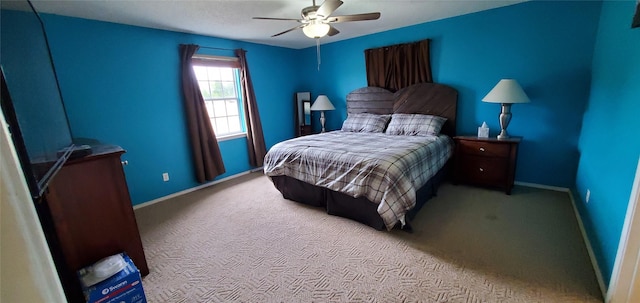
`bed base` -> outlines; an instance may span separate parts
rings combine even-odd
[[[354,198],[348,195],[328,189],[309,184],[305,182],[286,176],[272,176],[271,178],[275,186],[282,194],[284,198],[290,200],[312,206],[325,208],[328,214],[348,218],[370,226],[378,230],[382,230],[386,229],[383,221],[377,211],[377,205],[364,197]],[[416,192],[416,206],[406,214],[406,226],[401,229],[411,231],[411,221],[427,201],[437,194],[437,190],[439,186],[445,178],[447,169],[442,169]]]

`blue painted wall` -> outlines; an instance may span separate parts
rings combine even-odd
[[[499,133],[499,105],[480,101],[501,78],[516,78],[532,101],[527,104],[517,104],[512,107],[513,117],[508,129],[511,135],[524,137],[519,152],[516,176],[517,181],[571,188],[575,183],[575,174],[578,162],[578,139],[589,92],[593,48],[600,9],[600,2],[529,2],[384,32],[321,46],[322,64],[318,72],[315,60],[315,47],[303,49],[303,56],[307,58],[304,74],[309,76],[308,82],[317,82],[312,91],[313,95],[326,94],[338,110],[327,112],[327,129],[339,129],[346,116],[345,96],[352,90],[366,85],[364,54],[365,49],[431,38],[431,59],[434,82],[451,85],[459,91],[457,128],[459,134],[477,134],[477,127],[485,120],[491,129],[492,137]]]
[[[52,15],[44,16],[71,126],[74,137],[94,138],[106,143],[121,145],[128,152],[122,157],[130,163],[125,169],[133,204],[138,204],[199,185],[194,176],[181,96],[178,45],[192,43],[203,46],[234,49],[243,48],[248,51],[247,58],[256,94],[267,147],[294,136],[293,123],[281,117],[293,117],[293,92],[300,88],[295,64],[287,63],[297,60],[298,52],[294,50],[223,39]],[[246,137],[222,142],[220,146],[227,172],[218,179],[249,170]],[[201,53],[233,56],[233,51],[215,51],[202,48]],[[170,173],[170,182],[162,182],[162,172]]]
[[[604,1],[595,46],[590,96],[583,121],[583,127],[579,142],[580,157],[574,195],[577,199],[578,207],[603,274],[605,284],[609,282],[613,268],[640,152],[640,126],[638,118],[640,114],[640,28],[631,29],[630,25],[635,9],[635,1]],[[585,201],[587,188],[591,191],[589,203]]]

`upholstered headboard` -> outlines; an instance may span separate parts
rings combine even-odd
[[[402,89],[394,93],[382,88],[376,87],[365,87],[357,89],[347,95],[347,109],[348,113],[373,113],[380,114],[403,113],[415,113],[441,116],[447,118],[447,120],[441,132],[452,137],[456,135],[457,91],[453,88],[445,85],[433,83],[420,83]]]

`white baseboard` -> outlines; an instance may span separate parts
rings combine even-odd
[[[149,201],[139,204],[133,206],[134,210],[149,206],[172,198],[179,196],[214,185],[226,181],[248,174],[254,172],[261,171],[262,167],[253,169],[246,171],[233,175],[208,183],[204,184],[194,187],[178,192],[165,196]]]
[[[574,199],[573,195],[570,190],[568,193],[571,201],[574,212],[578,222],[579,228],[581,232],[584,241],[595,273],[603,298],[606,298],[607,291],[602,274],[593,250],[592,246],[588,237],[582,220]]]
[[[570,188],[552,186],[534,183],[515,181],[514,184],[516,185],[528,187],[544,189],[549,190],[564,192],[570,192]]]

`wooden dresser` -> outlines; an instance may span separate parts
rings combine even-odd
[[[458,136],[454,138],[456,144],[455,155],[454,181],[458,183],[467,183],[485,186],[501,188],[505,190],[506,194],[510,194],[513,187],[516,167],[517,151],[521,138],[512,138],[499,140],[495,138],[480,138],[473,136]]]
[[[125,251],[131,258],[143,276],[149,273],[120,158],[125,151],[117,146],[102,145],[93,147],[93,154],[82,158],[68,161],[51,181],[42,200],[36,205],[68,300],[72,302],[84,302],[76,271],[105,257]]]

